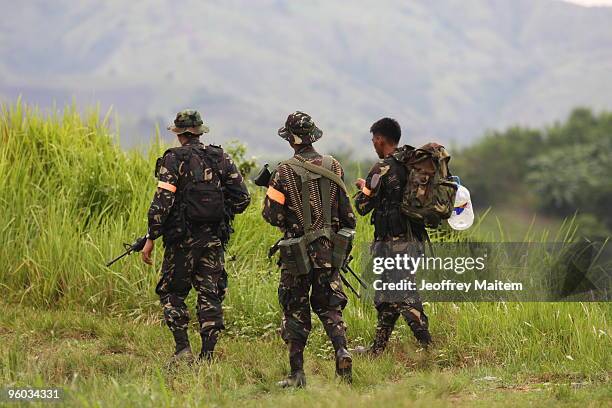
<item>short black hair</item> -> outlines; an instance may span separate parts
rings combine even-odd
[[[373,135],[379,134],[386,138],[391,143],[398,144],[401,137],[401,128],[399,124],[396,120],[391,118],[386,117],[377,121],[371,126],[370,131]]]

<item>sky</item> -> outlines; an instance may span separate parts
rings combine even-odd
[[[564,0],[564,1],[590,7],[595,6],[612,6],[612,0]]]

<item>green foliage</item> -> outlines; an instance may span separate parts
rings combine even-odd
[[[612,197],[612,184],[609,177],[612,172],[612,112],[595,115],[587,108],[576,108],[566,121],[543,130],[513,127],[503,132],[491,132],[479,143],[453,153],[452,171],[460,176],[472,194],[474,205],[482,207],[497,205],[526,207],[541,210],[562,216],[567,216],[577,212],[593,215],[610,228],[612,224],[612,213],[608,210]]]
[[[103,264],[122,249],[121,245],[145,231],[147,209],[155,188],[153,164],[166,147],[155,143],[146,154],[122,151],[95,112],[83,119],[74,108],[47,117],[19,103],[1,108],[0,131],[0,286],[4,289],[0,317],[0,382],[4,385],[63,386],[70,393],[69,406],[183,406],[260,404],[265,405],[371,405],[374,400],[393,405],[406,404],[417,398],[432,404],[474,399],[473,394],[496,404],[496,397],[477,379],[493,375],[505,384],[563,381],[591,382],[603,402],[605,396],[600,390],[610,373],[610,304],[552,304],[524,303],[457,304],[441,303],[426,305],[436,345],[430,353],[419,352],[407,326],[400,324],[392,337],[390,350],[379,360],[355,357],[355,386],[337,386],[334,382],[330,346],[316,317],[306,356],[309,389],[293,393],[276,390],[273,385],[287,370],[285,350],[276,332],[281,318],[276,293],[278,278],[276,263],[266,257],[267,249],[280,235],[260,218],[263,191],[250,184],[254,201],[244,214],[237,216],[228,259],[229,291],[224,306],[227,329],[219,345],[219,363],[183,369],[177,375],[163,371],[164,361],[171,349],[171,337],[161,322],[160,306],[154,292],[159,270],[145,266],[135,255],[107,268]],[[376,321],[373,306],[349,294],[350,303],[345,312],[351,346],[371,342]],[[564,390],[557,394],[533,393],[538,402],[550,402],[550,398],[590,398],[591,392],[571,393]],[[359,217],[357,248],[364,248],[373,231],[368,219]],[[441,241],[466,240],[467,234],[442,230],[431,238]],[[229,150],[241,164],[246,150]],[[161,247],[154,252],[155,266],[161,266]],[[355,250],[357,266],[363,251]],[[194,295],[187,299],[193,311]]]
[[[526,179],[540,197],[539,202],[542,208],[555,211],[563,215],[569,214],[579,209],[586,212],[596,214],[604,214],[612,201],[612,183],[609,178],[612,173],[612,138],[584,144],[560,146],[536,157],[529,162],[531,170]]]
[[[246,146],[238,141],[233,139],[228,145],[226,149],[227,153],[231,156],[243,177],[248,177],[256,167],[256,161],[254,157],[247,158],[247,153]]]
[[[23,299],[26,303],[51,306],[70,304],[79,306],[141,310],[157,303],[150,290],[156,279],[157,272],[143,267],[135,258],[115,265],[110,269],[104,267],[104,261],[122,250],[121,243],[130,242],[146,230],[146,212],[156,186],[153,172],[155,161],[167,147],[157,141],[144,155],[138,151],[124,152],[96,111],[82,117],[74,107],[68,107],[63,113],[46,116],[18,102],[11,106],[2,106],[0,121],[0,176],[4,182],[0,186],[0,266],[4,272],[0,277],[0,285],[12,288],[13,300],[22,300],[23,290],[29,294]],[[245,147],[234,142],[228,150],[242,171],[249,173],[254,161],[246,159]],[[245,245],[240,237],[234,240],[236,247]],[[244,224],[237,219],[235,227],[239,232]],[[250,217],[258,218],[253,211]]]
[[[536,130],[513,127],[504,132],[490,132],[478,143],[463,150],[452,152],[451,168],[454,174],[460,175],[462,181],[470,190],[474,199],[474,203],[484,207],[510,200],[512,195],[521,195],[525,193],[524,189],[519,181],[523,179],[528,171],[527,167],[521,164],[530,157],[540,148],[542,136],[540,132]]]

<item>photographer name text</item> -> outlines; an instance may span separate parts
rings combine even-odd
[[[398,282],[386,282],[380,279],[373,282],[374,289],[380,291],[413,291],[417,290],[422,291],[453,291],[470,292],[471,290],[478,291],[523,291],[523,284],[520,282],[505,282],[498,280],[491,281],[483,280],[475,280],[472,282],[458,282],[450,280],[443,280],[439,282],[433,282],[424,280],[420,280],[420,284],[407,280],[402,280]]]

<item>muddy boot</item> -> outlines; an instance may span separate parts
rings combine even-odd
[[[175,353],[170,359],[168,363],[168,368],[172,368],[180,363],[184,363],[191,364],[194,360],[194,359],[189,342],[187,332],[186,330],[176,330],[172,332],[175,340]]]
[[[385,349],[392,332],[393,328],[385,327],[377,327],[374,341],[370,347],[359,346],[354,349],[354,353],[360,355],[365,355],[373,357],[379,356]]]
[[[331,341],[335,350],[336,370],[336,375],[340,377],[344,381],[348,383],[352,382],[352,357],[347,350],[347,344],[345,336],[335,336],[331,338]]]
[[[291,373],[287,377],[287,378],[278,382],[277,385],[282,388],[290,388],[288,387],[302,388],[306,386],[306,379],[305,374],[303,370],[299,370]]]
[[[197,360],[201,362],[206,361],[212,361],[213,357],[214,350],[217,342],[218,336],[218,332],[202,335],[202,349],[200,354]]]
[[[278,386],[283,388],[292,387],[296,387],[300,388],[306,386],[306,378],[303,369],[303,352],[304,346],[296,343],[288,343],[289,351],[289,360],[291,369],[291,373],[287,377],[287,378],[277,383]]]
[[[188,345],[187,347],[175,353],[170,359],[168,363],[168,368],[172,368],[177,366],[181,364],[191,365],[194,361],[194,357],[191,349]]]
[[[424,348],[426,351],[432,342],[431,336],[428,330],[428,317],[424,312],[421,305],[417,305],[417,306],[410,309],[408,313],[404,313],[403,316],[412,331],[414,336],[417,340],[422,348]]]
[[[344,348],[340,348],[336,353],[336,375],[340,377],[342,381],[350,384],[352,381],[352,358],[349,352]]]
[[[427,328],[422,328],[418,327],[420,328],[413,329],[413,332],[414,336],[417,340],[422,348],[426,350],[428,349],[432,342],[431,336]]]

